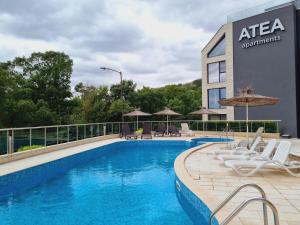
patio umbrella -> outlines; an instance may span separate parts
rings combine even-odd
[[[246,116],[247,136],[247,140],[249,138],[248,134],[249,130],[248,123],[248,113],[249,107],[259,106],[268,105],[274,105],[278,103],[279,99],[277,98],[264,96],[256,94],[254,94],[253,89],[252,89],[248,87],[239,91],[240,93],[238,96],[226,99],[223,99],[219,101],[220,104],[224,106],[245,106],[246,108]]]
[[[165,107],[165,109],[161,111],[154,113],[154,115],[166,115],[167,117],[167,133],[168,131],[168,124],[169,116],[178,116],[182,114],[180,114],[176,112],[175,112],[167,107]]]
[[[200,109],[196,111],[190,113],[188,114],[195,115],[202,115],[206,114],[207,115],[213,114],[217,114],[219,113],[206,109],[206,107],[200,107]]]
[[[206,109],[206,107],[200,107],[200,109],[196,111],[189,113],[191,115],[214,115],[219,113]],[[203,134],[204,132],[204,123],[202,123],[203,125]]]
[[[137,124],[137,130],[138,128],[138,117],[141,116],[150,116],[153,114],[143,112],[139,109],[141,108],[135,108],[135,110],[129,113],[123,115],[125,116],[132,117],[132,116],[136,116],[137,122],[136,120]]]

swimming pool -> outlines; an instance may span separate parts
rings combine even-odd
[[[200,213],[191,208],[185,200],[176,196],[175,179],[173,164],[176,157],[183,151],[191,147],[192,143],[185,141],[123,141],[104,146],[91,150],[12,174],[0,177],[0,225],[29,225],[33,224],[44,225],[68,224],[77,225],[148,225],[152,224],[159,225],[191,225],[195,224],[206,225],[205,221]]]
[[[199,138],[195,138],[191,139],[192,145],[194,146],[199,145],[210,142],[230,142],[234,140],[230,138],[212,137],[201,137]]]

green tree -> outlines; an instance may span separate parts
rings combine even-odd
[[[48,51],[44,53],[39,52],[37,53],[33,53],[28,57],[18,57],[14,60],[12,62],[8,62],[9,66],[13,69],[15,73],[18,73],[24,77],[26,81],[23,88],[29,88],[31,91],[31,98],[35,104],[41,99],[47,102],[50,108],[54,111],[61,117],[66,114],[65,110],[65,105],[68,100],[72,95],[71,91],[70,80],[72,72],[72,67],[73,63],[69,56],[63,53],[51,51]]]
[[[137,102],[136,100],[137,105],[135,106],[139,106],[141,109],[141,110],[146,112],[153,113],[158,111],[164,108],[167,104],[167,100],[163,94],[159,89],[155,89],[147,87],[143,87],[143,88],[137,91]]]
[[[109,109],[110,105],[110,97],[108,91],[108,87],[106,86],[101,86],[97,88],[93,86],[86,86],[86,87],[82,89],[81,98],[81,104],[82,116],[86,122],[102,122],[106,121],[110,118],[109,117],[107,113]]]
[[[110,121],[121,121],[122,119],[122,111],[124,114],[129,112],[134,109],[131,107],[129,102],[119,99],[114,101],[113,101],[110,106],[108,113],[110,117]]]
[[[128,102],[134,103],[136,99],[136,93],[135,91],[136,87],[136,83],[135,83],[131,80],[123,80],[122,85],[123,97],[124,99],[130,101]],[[121,84],[115,84],[110,87],[110,95],[113,101],[114,100],[121,99]]]

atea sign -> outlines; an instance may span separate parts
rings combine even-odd
[[[242,44],[242,48],[247,48],[260,45],[278,41],[282,39],[281,38],[280,35],[275,35],[271,37],[265,38],[260,39],[255,41],[250,41],[250,39],[255,38],[258,36],[263,37],[261,36],[270,35],[278,31],[285,31],[285,28],[279,18],[277,18],[273,21],[267,21],[257,24],[252,25],[248,27],[244,27],[241,32],[239,37],[239,41],[249,40],[249,42],[245,43]]]

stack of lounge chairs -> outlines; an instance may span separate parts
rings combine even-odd
[[[189,129],[189,127],[187,123],[181,123],[181,134],[187,136],[187,137],[190,136],[195,136],[194,132],[193,131]]]

